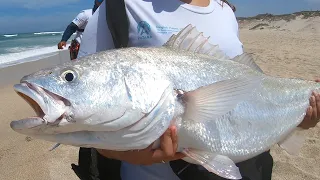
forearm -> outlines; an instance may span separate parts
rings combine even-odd
[[[111,159],[122,160],[121,157],[121,152],[116,151],[106,150],[97,149],[98,152],[105,157]]]
[[[75,31],[76,33],[76,31],[78,28],[76,24],[72,23],[70,23],[64,32],[64,33],[62,37],[61,41],[66,41],[64,42],[68,41],[68,40]]]

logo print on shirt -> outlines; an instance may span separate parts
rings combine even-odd
[[[145,21],[140,21],[138,24],[137,28],[138,34],[138,38],[139,40],[148,39],[152,38],[150,25]]]
[[[177,33],[183,29],[183,28],[172,27],[170,26],[160,25],[156,25],[157,32],[161,34],[168,34],[170,35],[174,33]]]

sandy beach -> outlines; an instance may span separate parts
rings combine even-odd
[[[15,65],[4,69],[0,69],[0,83],[2,86],[0,89],[0,119],[1,123],[0,128],[0,180],[54,180],[63,179],[74,180],[78,179],[71,168],[71,163],[77,163],[77,148],[69,146],[61,146],[53,151],[48,151],[53,147],[54,143],[34,139],[19,134],[10,129],[10,123],[12,120],[16,120],[35,115],[33,109],[21,98],[13,91],[12,84],[19,82],[18,76],[24,76],[23,72],[31,72],[42,67],[54,65],[58,63],[53,61],[53,56],[39,62],[35,61],[24,64]],[[68,52],[62,52],[56,55],[61,57],[63,60],[68,54]],[[56,56],[55,59],[59,59]],[[12,72],[16,72],[13,75]],[[12,74],[9,77],[8,74]]]
[[[13,82],[1,87],[0,92],[0,119],[1,123],[0,128],[0,180],[42,180],[46,179],[54,180],[63,179],[74,180],[78,179],[71,168],[71,163],[77,163],[77,148],[63,145],[51,152],[49,150],[54,144],[54,143],[33,139],[17,133],[10,129],[9,125],[11,121],[30,116],[35,114],[28,104],[13,91],[12,86]],[[320,21],[320,17],[294,20],[290,22],[271,22],[281,24],[275,28],[259,28],[251,29],[262,21],[257,21],[244,22],[240,23],[240,37],[246,51],[254,54],[257,64],[262,68],[264,72],[270,75],[276,76],[298,78],[313,80],[320,77]],[[271,152],[275,160],[273,176],[273,180],[320,180],[320,125],[306,132],[307,140],[298,156],[293,156],[289,155],[277,146],[273,147]],[[6,77],[1,76],[1,79]]]
[[[251,21],[240,24],[240,38],[244,45],[246,52],[253,53],[257,63],[265,73],[274,76],[293,78],[298,78],[312,80],[320,77],[320,21],[320,17],[305,19],[298,18],[296,20],[282,24],[281,28],[268,28],[249,30],[253,27],[260,23],[279,24],[283,20],[267,22],[259,21]],[[318,126],[305,132],[307,139],[301,151],[298,156],[291,156],[276,145],[271,149],[271,153],[274,158],[273,180],[320,180],[320,127],[318,123]]]

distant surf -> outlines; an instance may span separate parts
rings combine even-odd
[[[40,58],[49,56],[54,54],[58,52],[59,51],[56,46],[52,46],[50,47],[46,47],[33,49],[20,52],[13,53],[2,55],[0,55],[0,68],[6,67],[12,65],[30,61],[38,60]],[[67,48],[69,45],[71,44],[67,44]]]
[[[59,34],[63,34],[63,30],[62,32],[38,32],[32,33],[36,35],[40,35],[53,34],[51,35]]]
[[[8,35],[2,35],[5,37],[15,37],[19,35],[17,34],[12,34]]]
[[[42,32],[22,33],[18,33],[6,34],[0,35],[0,68],[3,67],[14,64],[27,61],[31,61],[40,57],[57,52],[58,50],[57,45],[60,41],[64,31],[52,31],[50,32]],[[69,39],[68,44],[74,38],[75,32]],[[69,45],[66,46],[67,49]]]

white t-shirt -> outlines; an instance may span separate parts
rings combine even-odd
[[[210,36],[209,41],[213,44],[218,44],[225,53],[231,57],[233,57],[243,52],[241,43],[238,36],[238,24],[235,16],[231,8],[226,4],[221,5],[220,0],[210,0],[210,5],[207,7],[198,7],[183,3],[178,0],[144,1],[146,0],[125,0],[128,15],[130,23],[129,40],[129,46],[160,46],[164,44],[172,34],[176,34],[183,28],[189,24],[191,24],[204,33],[205,36]],[[114,48],[113,44],[112,37],[107,26],[105,14],[105,3],[103,2],[92,17],[89,22],[84,32],[85,36],[82,41],[83,42],[78,53],[78,57],[96,52]]]
[[[213,44],[218,44],[222,50],[231,58],[235,56],[243,53],[242,44],[239,39],[238,35],[238,24],[235,16],[231,8],[226,3],[221,6],[222,2],[219,0],[210,0],[210,5],[206,7],[199,7],[186,4],[178,0],[157,0],[153,1],[139,0],[125,0],[125,2],[130,23],[129,38],[129,46],[162,46],[169,38],[172,34],[176,34],[183,28],[190,24],[196,27],[200,31],[204,32],[204,36],[210,36],[209,42]],[[103,2],[91,18],[84,32],[81,46],[79,52],[78,57],[109,49],[114,48],[112,37],[107,26],[105,14],[105,3]],[[179,180],[172,170],[169,164],[156,164],[149,166],[142,166],[134,165],[123,162],[121,169],[121,176],[123,180]]]
[[[72,22],[77,25],[79,29],[85,29],[86,26],[90,18],[91,16],[92,18],[92,9],[86,9],[88,10],[84,10],[79,13]],[[77,31],[76,34],[75,39],[80,43],[81,43],[81,39],[82,39],[83,32]]]

